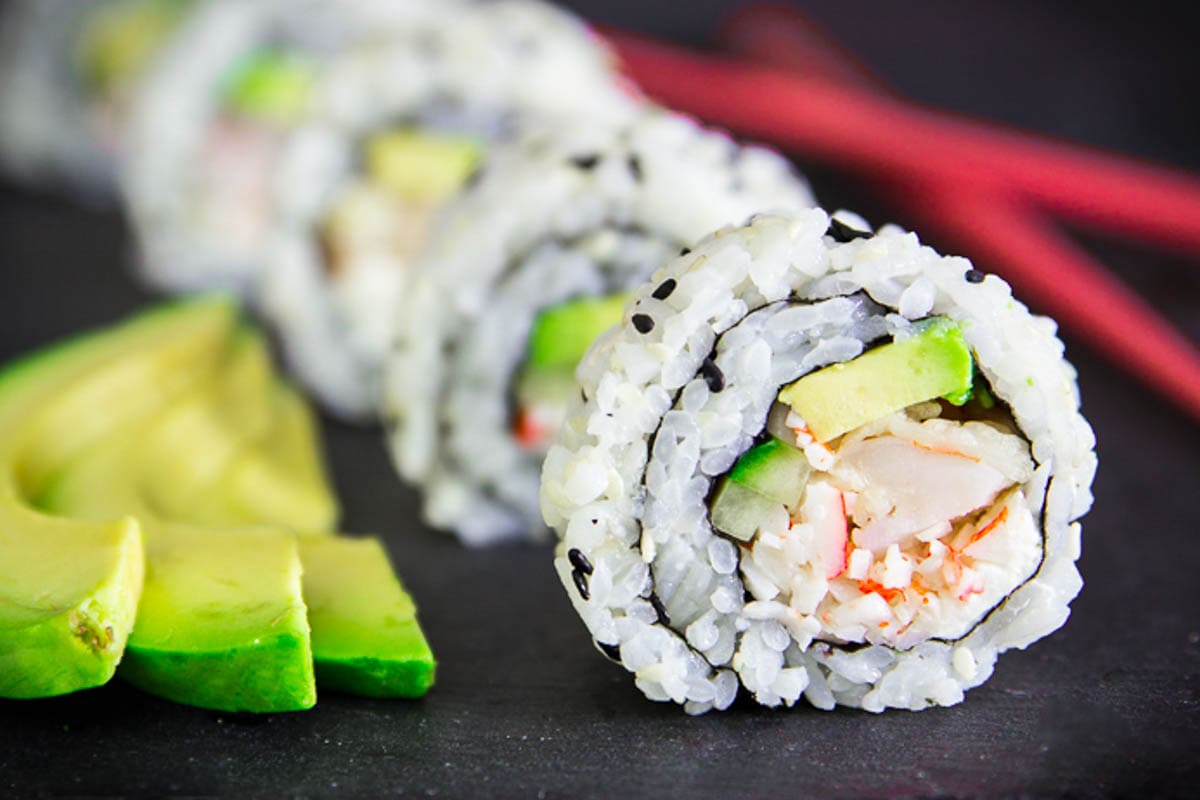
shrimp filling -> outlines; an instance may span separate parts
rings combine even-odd
[[[1036,570],[1041,558],[1042,539],[1021,487],[1032,478],[1034,467],[1026,442],[1000,412],[988,412],[989,421],[960,421],[947,402],[921,402],[856,428],[826,443],[816,439],[803,419],[783,403],[776,403],[768,420],[768,432],[805,455],[809,468],[801,493],[758,520],[752,536],[742,543],[741,573],[755,609],[778,618],[802,648],[815,639],[841,643],[874,643],[906,648],[930,638],[959,639]]]

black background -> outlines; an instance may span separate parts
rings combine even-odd
[[[848,710],[771,712],[742,701],[726,713],[688,719],[677,707],[646,702],[625,673],[596,654],[550,569],[548,550],[528,546],[471,552],[420,525],[416,495],[394,479],[378,433],[325,422],[326,439],[348,530],[381,532],[417,601],[440,663],[438,685],[423,702],[372,701],[326,693],[310,712],[262,717],[223,714],[177,706],[115,684],[69,697],[33,702],[0,701],[0,793],[491,796],[727,796],[1195,795],[1200,781],[1200,515],[1195,512],[1200,450],[1196,424],[1116,371],[1066,331],[1067,352],[1079,369],[1085,412],[1097,430],[1101,463],[1095,508],[1085,521],[1082,569],[1086,584],[1066,628],[1031,649],[1002,656],[994,677],[955,708],[877,716]],[[1058,2],[877,2],[811,4],[810,14],[904,94],[919,101],[1199,170],[1196,30],[1177,7],[1142,3],[1132,8]],[[128,241],[119,213],[85,209],[52,196],[0,185],[0,358],[6,359],[64,334],[113,320],[153,299],[125,270]],[[1144,244],[1108,242],[1090,235],[1079,239],[1195,338],[1200,338],[1200,257],[1167,256]],[[729,2],[611,2],[579,0],[567,4],[595,20],[698,45],[709,43]],[[801,160],[826,205],[860,208],[874,221],[904,218],[903,211],[877,203],[869,185]]]

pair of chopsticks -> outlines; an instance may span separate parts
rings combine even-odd
[[[617,31],[602,30],[632,79],[653,99],[730,130],[879,179],[913,212],[921,227],[977,261],[990,265],[1076,335],[1192,415],[1200,419],[1200,350],[1143,300],[1061,231],[1047,212],[1096,229],[1192,253],[1200,253],[1200,180],[1168,169],[919,107],[887,92],[878,79],[790,6],[752,5],[730,20],[721,41],[736,57],[702,54]]]

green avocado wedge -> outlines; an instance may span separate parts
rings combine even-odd
[[[534,320],[528,339],[526,365],[529,370],[561,370],[571,374],[588,349],[597,338],[620,322],[624,307],[631,297],[627,292],[601,297],[583,297],[571,300],[543,309]]]
[[[32,500],[68,461],[114,431],[142,424],[218,362],[236,324],[236,311],[227,300],[202,300],[163,307],[97,333],[81,336],[31,355],[0,371],[0,697],[31,698],[58,695],[102,684],[112,677],[130,635],[142,587],[145,560],[140,525],[121,513],[98,523],[50,516],[33,509]]]
[[[231,110],[257,121],[286,127],[299,123],[308,107],[317,71],[316,66],[297,52],[290,52],[285,48],[269,47],[246,54],[235,64],[225,78],[223,86],[223,99]]]
[[[317,681],[321,687],[364,696],[414,698],[424,696],[433,685],[436,665],[433,654],[416,618],[416,607],[393,571],[382,544],[375,538],[307,537],[300,540],[300,550],[305,569],[303,586],[313,632],[313,649]]]
[[[303,568],[302,589],[312,631],[313,657],[318,687],[371,697],[412,698],[423,696],[434,682],[435,660],[416,618],[416,608],[393,571],[384,548],[377,539],[322,535],[331,533],[336,509],[321,501],[322,496],[333,497],[326,484],[310,406],[291,387],[280,387],[273,427],[265,439],[248,444],[231,469],[194,505],[176,507],[183,520],[233,527],[250,523],[287,525],[303,533],[298,544]]]
[[[301,570],[295,535],[285,529],[265,527],[208,527],[164,518],[147,495],[148,475],[158,480],[165,474],[189,496],[220,476],[237,454],[240,441],[260,435],[269,427],[274,394],[269,362],[264,358],[261,337],[239,334],[226,366],[212,380],[178,400],[147,424],[113,435],[73,460],[42,499],[53,511],[99,520],[132,513],[142,525],[146,550],[146,580],[119,674],[141,689],[183,703],[220,710],[268,712],[305,709],[316,703],[310,637],[300,580]]]
[[[253,328],[243,327],[235,333],[230,359],[215,379],[184,402],[177,403],[169,415],[157,420],[154,437],[142,436],[138,448],[140,490],[148,507],[161,519],[176,519],[178,508],[196,503],[207,487],[224,475],[245,444],[268,431],[273,424],[275,379],[269,348],[262,334]]]
[[[481,160],[483,149],[479,141],[469,137],[441,134],[410,128],[384,130],[369,137],[364,145],[365,169],[374,183],[393,195],[409,203],[434,204],[445,202],[457,193]]]
[[[958,324],[947,317],[933,317],[915,323],[911,335],[871,349],[849,361],[825,367],[800,378],[782,389],[777,398],[803,418],[817,439],[826,442],[858,427],[917,403],[941,397],[958,406],[971,397],[973,365],[970,349]]]
[[[165,486],[155,495],[174,518],[196,524],[217,526],[254,524],[285,526],[303,534],[329,534],[337,527],[340,510],[325,470],[315,415],[304,397],[289,384],[276,385],[272,426],[265,439],[248,441],[219,477],[187,498],[170,498]]]

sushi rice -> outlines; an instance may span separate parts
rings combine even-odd
[[[367,41],[386,42],[392,36],[439,17],[458,3],[392,2],[388,0],[211,0],[200,7],[139,95],[129,125],[129,162],[122,179],[138,246],[138,266],[148,283],[171,292],[219,288],[238,291],[252,299],[260,276],[263,253],[272,220],[273,183],[279,150],[288,133],[305,119],[347,113],[344,88],[319,79],[329,62],[348,48]],[[240,80],[261,108],[247,107],[237,95]],[[371,99],[352,94],[357,103],[369,103]]]
[[[86,3],[73,0],[14,0],[0,11],[0,160],[7,172],[32,183],[49,183],[96,201],[109,201],[114,193],[117,171],[124,156],[127,117],[143,82],[170,49],[179,28],[187,26],[193,0],[100,0]]]
[[[626,668],[649,699],[681,703],[690,714],[727,708],[743,690],[764,706],[791,706],[803,696],[816,707],[852,706],[874,711],[953,704],[991,675],[998,653],[1026,646],[1061,626],[1079,589],[1080,517],[1089,509],[1095,461],[1093,432],[1080,414],[1075,376],[1050,319],[1031,315],[1002,280],[978,272],[963,258],[940,256],[908,232],[889,226],[873,234],[862,219],[841,211],[834,221],[819,209],[786,216],[760,215],[741,228],[725,228],[659,270],[626,309],[624,323],[590,351],[577,370],[583,393],[544,461],[541,510],[558,535],[555,570],[599,648]],[[903,341],[931,317],[949,320],[960,331],[1005,423],[940,420],[938,403],[918,404],[825,444],[792,412],[781,426],[772,411],[781,388],[828,365],[850,362],[882,340]],[[742,455],[765,436],[789,433],[813,465],[800,518],[765,521],[748,542],[714,530],[710,497]],[[1006,475],[988,488],[990,500],[955,525],[932,526],[885,548],[887,525],[906,514],[941,513],[964,502],[955,482],[968,475]],[[820,506],[833,496],[842,538],[822,551]],[[870,522],[869,494],[894,490],[892,511]],[[851,492],[837,482],[857,457],[860,476],[877,477]],[[892,476],[863,467],[872,446],[877,465],[892,459]],[[959,464],[928,479],[925,463]],[[849,515],[859,527],[846,539]]]
[[[265,314],[280,331],[290,365],[330,410],[346,418],[369,418],[379,413],[381,368],[393,337],[395,316],[408,266],[422,249],[442,205],[451,201],[471,169],[430,178],[444,185],[429,188],[430,196],[404,197],[371,172],[371,147],[407,137],[434,150],[420,153],[410,173],[430,170],[439,155],[465,163],[485,159],[494,147],[571,119],[606,126],[631,117],[642,101],[616,77],[609,54],[577,18],[542,3],[508,0],[450,11],[445,8],[378,41],[353,48],[330,64],[322,81],[338,105],[328,114],[312,117],[290,137],[279,158],[274,203],[276,211],[259,300]]]
[[[759,209],[801,210],[814,204],[810,192],[782,158],[765,150],[739,145],[686,119],[650,108],[629,125],[578,124],[531,137],[495,155],[471,187],[447,211],[400,304],[398,342],[386,368],[384,404],[394,461],[402,475],[425,490],[425,516],[432,525],[452,529],[468,545],[545,535],[538,515],[538,472],[544,448],[525,446],[514,433],[514,389],[538,312],[579,297],[601,297],[634,290],[662,263],[711,229],[740,220]]]

